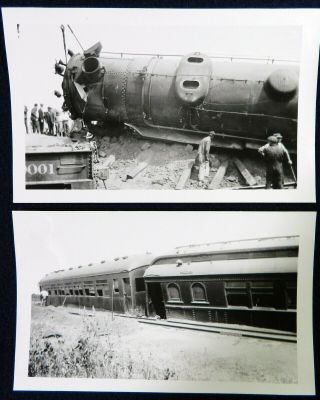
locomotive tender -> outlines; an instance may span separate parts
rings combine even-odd
[[[61,61],[55,65],[56,73],[63,76],[64,109],[69,110],[73,119],[82,118],[90,131],[95,134],[106,135],[113,133],[112,127],[125,124],[128,129],[137,135],[147,138],[196,144],[211,130],[216,131],[215,146],[228,147],[240,149],[249,148],[257,148],[271,134],[279,132],[283,135],[286,146],[295,152],[297,133],[299,67],[293,63],[272,63],[250,60],[246,62],[233,60],[225,61],[199,53],[194,53],[183,56],[135,55],[107,55],[101,52],[102,46],[99,42],[81,54],[74,54],[69,50],[71,56],[66,64]]]
[[[158,315],[162,319],[176,318],[200,321],[244,325],[296,332],[297,276],[298,236],[256,239],[216,243],[202,246],[189,246],[177,249],[171,254],[157,256],[148,253],[143,255],[124,257],[109,261],[56,271],[45,276],[39,283],[40,290],[48,290],[48,305],[73,305],[99,308],[124,313],[143,312],[149,317]]]

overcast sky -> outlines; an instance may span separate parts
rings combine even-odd
[[[217,20],[211,9],[201,13],[196,11],[188,13],[171,10],[161,17],[158,10],[149,11],[147,15],[141,10],[96,10],[98,14],[93,14],[94,10],[81,10],[78,19],[74,11],[52,10],[38,10],[21,12],[10,22],[11,30],[6,33],[6,44],[13,47],[13,52],[16,56],[9,66],[9,69],[14,69],[18,77],[24,80],[19,96],[23,96],[24,103],[30,106],[35,102],[43,102],[46,106],[50,104],[58,108],[63,103],[52,94],[54,90],[61,90],[61,77],[54,74],[54,64],[56,60],[65,60],[60,24],[65,24],[67,47],[76,52],[81,52],[80,47],[67,27],[69,23],[85,50],[98,41],[102,43],[104,51],[166,54],[185,54],[196,51],[211,55],[263,57],[298,60],[300,56],[301,40],[301,28],[297,26],[250,26],[254,21],[248,26],[233,25],[226,17],[224,26],[220,24],[224,21]],[[237,20],[241,24],[240,14]],[[17,28],[19,22],[19,33]]]
[[[38,291],[37,283],[45,274],[54,270],[67,268],[115,258],[121,256],[144,253],[150,251],[154,253],[169,251],[175,247],[183,245],[262,237],[299,235],[302,222],[295,213],[219,212],[46,212],[14,212],[14,230],[18,272],[22,274],[24,282],[30,284],[33,291]]]

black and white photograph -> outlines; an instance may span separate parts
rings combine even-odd
[[[15,390],[163,391],[168,392],[309,394],[314,392],[312,329],[312,289],[315,212],[159,212],[15,212],[13,216],[17,272],[17,289],[18,297],[15,378]]]
[[[15,160],[16,191],[37,202],[44,199],[83,201],[158,201],[240,201],[308,201],[314,197],[314,130],[316,85],[320,32],[315,11],[254,10],[138,10],[104,9],[100,10],[4,9],[5,36],[10,79]],[[45,15],[50,23],[42,23]]]

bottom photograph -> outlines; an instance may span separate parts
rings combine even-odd
[[[16,343],[15,390],[39,390],[163,392],[313,394],[314,390],[312,331],[312,289],[315,213],[273,212],[19,212],[13,212],[17,274],[17,334]]]

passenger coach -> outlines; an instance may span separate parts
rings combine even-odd
[[[198,321],[245,325],[296,332],[297,267],[298,253],[298,237],[282,237],[265,239],[237,241],[178,248],[176,254],[157,258],[144,274],[147,291],[146,311],[148,316],[157,315],[163,318],[185,319]]]
[[[137,256],[120,257],[110,261],[103,260],[99,263],[56,271],[47,275],[39,282],[40,290],[45,290],[49,293],[47,304],[56,306],[74,304],[72,305],[100,308],[123,313],[132,311],[138,309],[144,313],[145,305],[145,288],[143,276],[146,269],[155,257],[149,253]]]
[[[187,246],[178,248],[169,255],[156,256],[149,253],[138,256],[121,257],[108,261],[56,271],[44,277],[40,282],[40,290],[47,290],[49,295],[47,304],[56,306],[69,304],[116,311],[120,313],[131,313],[165,319],[184,319],[197,321],[250,326],[296,332],[296,326],[298,241],[298,236],[283,237],[223,242],[197,246]]]

